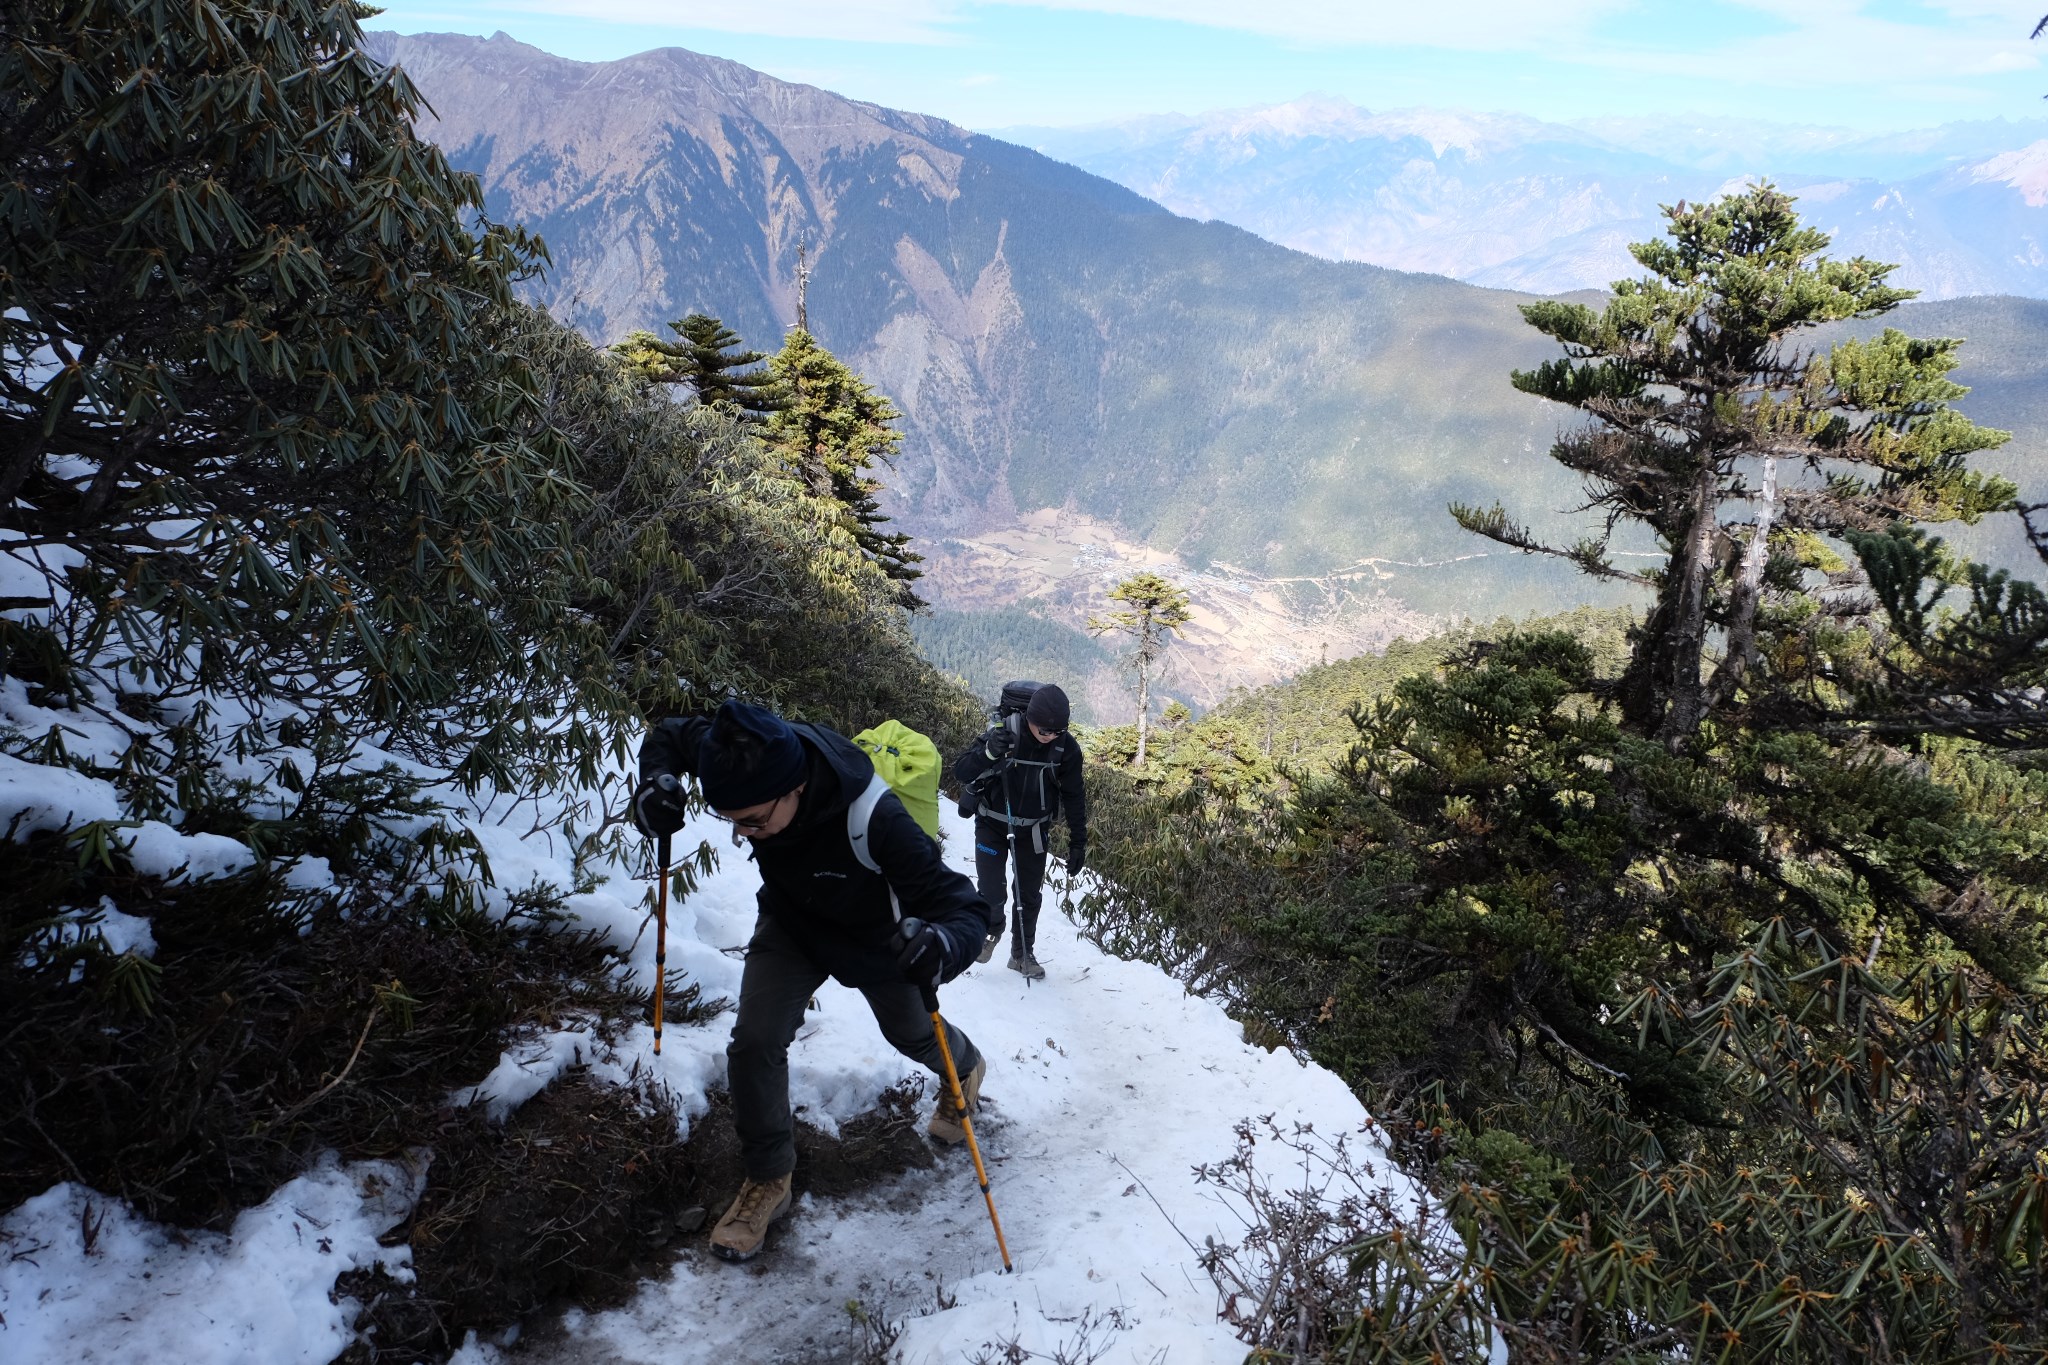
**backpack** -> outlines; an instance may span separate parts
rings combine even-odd
[[[1044,685],[1038,682],[1027,680],[1014,680],[1003,685],[994,718],[998,720],[1004,720],[1013,715],[1021,715],[1026,709],[1032,696]]]
[[[854,743],[869,754],[876,770],[868,785],[848,807],[848,839],[856,858],[868,871],[881,872],[868,846],[869,827],[875,809],[881,798],[893,790],[917,825],[936,840],[939,829],[938,790],[941,757],[933,740],[892,718],[852,737]]]
[[[1034,680],[1014,680],[1003,685],[992,719],[1012,732],[1013,754],[990,769],[973,785],[964,789],[958,806],[962,815],[993,819],[1016,830],[1030,830],[1040,851],[1044,846],[1044,828],[1059,811],[1058,792],[1048,793],[1047,784],[1064,756],[1064,739],[1056,740],[1043,761],[1014,758],[1014,746],[1022,742],[1025,712],[1033,695],[1044,685]],[[1020,819],[988,803],[986,798],[989,788],[1006,782],[1009,771],[1034,769],[1044,814],[1035,820]]]

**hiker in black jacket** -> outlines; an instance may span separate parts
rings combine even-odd
[[[864,994],[886,1039],[903,1054],[943,1075],[940,1047],[921,993],[965,970],[988,934],[993,916],[967,877],[944,866],[939,849],[884,783],[862,832],[875,872],[858,857],[849,834],[863,796],[879,779],[866,752],[823,726],[788,723],[764,708],[727,700],[712,719],[684,717],[659,722],[640,751],[641,782],[632,802],[635,824],[649,838],[674,833],[685,821],[684,775],[695,775],[704,803],[748,840],[762,878],[757,925],[749,943],[728,1057],[730,1090],[746,1179],[739,1196],[711,1235],[712,1250],[727,1260],[748,1260],[763,1247],[768,1226],[790,1208],[794,1150],[787,1054],[811,997],[828,976]],[[986,1062],[966,1034],[949,1023],[948,1031],[969,1114],[976,1111]],[[960,1113],[943,1087],[927,1132],[944,1143],[959,1143],[965,1135]],[[911,918],[923,923],[907,940],[896,926]]]
[[[1046,832],[1052,820],[1064,813],[1069,838],[1066,865],[1070,877],[1085,865],[1087,842],[1086,805],[1082,752],[1069,732],[1070,706],[1066,693],[1055,684],[1010,683],[996,725],[955,761],[954,774],[963,787],[963,813],[971,803],[975,817],[977,879],[982,896],[996,914],[993,930],[978,956],[988,962],[1001,936],[1007,865],[1015,851],[1017,908],[1008,967],[1036,981],[1046,975],[1033,950],[1047,859]],[[1011,707],[1014,692],[1033,688],[1021,710]]]

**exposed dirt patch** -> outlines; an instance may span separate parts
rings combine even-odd
[[[63,838],[43,834],[27,840],[0,837],[0,1171],[0,1208],[8,1208],[62,1180],[76,1180],[174,1226],[226,1229],[241,1209],[260,1203],[324,1149],[351,1159],[391,1156],[428,1142],[450,1091],[487,1075],[509,1039],[570,1017],[626,1018],[643,1003],[615,978],[616,955],[594,935],[572,930],[550,904],[496,922],[479,916],[438,917],[399,902],[346,917],[328,893],[292,891],[270,870],[177,883],[135,873],[119,855],[88,859]],[[148,922],[155,955],[121,954],[57,917],[94,915],[103,904]]]
[[[365,1303],[357,1343],[338,1359],[346,1365],[377,1365],[447,1358],[471,1328],[486,1333],[532,1317],[544,1337],[562,1308],[601,1309],[623,1303],[640,1280],[657,1275],[686,1247],[699,1244],[738,1192],[743,1176],[727,1096],[718,1092],[682,1141],[672,1101],[668,1096],[570,1077],[522,1106],[502,1127],[491,1126],[479,1110],[452,1111],[433,1140],[436,1154],[426,1191],[411,1223],[393,1231],[392,1241],[412,1240],[417,1280],[402,1286],[379,1272],[347,1275],[336,1289]],[[798,1120],[796,1192],[841,1198],[935,1161],[921,1126],[925,1105],[915,1082],[882,1093],[876,1108],[844,1124],[836,1138]]]

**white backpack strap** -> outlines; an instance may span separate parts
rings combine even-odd
[[[883,777],[876,772],[867,786],[849,805],[847,816],[847,830],[849,842],[857,861],[868,870],[879,874],[881,870],[869,846],[869,828],[876,808],[880,801],[891,789]]]
[[[870,846],[869,831],[874,812],[881,799],[891,791],[890,784],[877,772],[862,792],[848,807],[848,837],[851,848],[858,862],[869,871],[881,874],[881,869]],[[899,922],[904,918],[895,890],[891,884],[889,894],[893,917]]]

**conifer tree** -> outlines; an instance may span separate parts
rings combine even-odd
[[[1136,768],[1142,769],[1146,762],[1150,687],[1172,636],[1192,620],[1187,593],[1159,574],[1147,571],[1126,578],[1109,594],[1110,600],[1124,603],[1125,607],[1088,619],[1088,629],[1097,634],[1116,632],[1129,634],[1136,643],[1130,662],[1138,684]]]
[[[1551,456],[1582,477],[1605,525],[1569,548],[1544,545],[1500,508],[1452,507],[1464,527],[1522,550],[1560,555],[1594,576],[1642,584],[1656,593],[1617,698],[1630,727],[1682,752],[1709,713],[1734,698],[1759,659],[1759,634],[1773,589],[1798,590],[1807,572],[1832,567],[1825,538],[1881,532],[1895,522],[1974,521],[1988,513],[2017,509],[2012,483],[1968,469],[1966,456],[2004,443],[2008,434],[1977,426],[1946,405],[1967,391],[1951,382],[1959,340],[1915,340],[1895,330],[1821,350],[1801,348],[1798,335],[1823,324],[1879,316],[1913,295],[1886,283],[1895,266],[1822,257],[1828,236],[1800,224],[1791,198],[1766,183],[1709,204],[1669,208],[1670,236],[1630,247],[1649,275],[1619,282],[1605,310],[1551,299],[1522,307],[1529,323],[1563,343],[1566,356],[1513,376],[1516,388],[1577,408],[1592,421],[1558,439]],[[1650,572],[1619,567],[1608,553],[1617,526],[1647,526],[1670,557]],[[1725,643],[1717,664],[1708,657],[1716,631]]]
[[[649,382],[688,387],[700,404],[728,403],[745,416],[759,419],[780,409],[784,401],[774,374],[760,367],[767,355],[744,347],[739,336],[718,319],[698,312],[668,324],[676,339],[667,341],[648,331],[635,331],[612,349]]]
[[[769,362],[785,405],[767,419],[765,439],[814,490],[841,503],[863,553],[901,585],[901,601],[910,608],[922,605],[909,585],[923,575],[907,534],[882,530],[890,519],[882,513],[877,496],[884,485],[873,473],[876,464],[889,465],[901,443],[901,434],[891,424],[902,416],[884,394],[878,393],[803,328],[791,330],[782,349]]]

